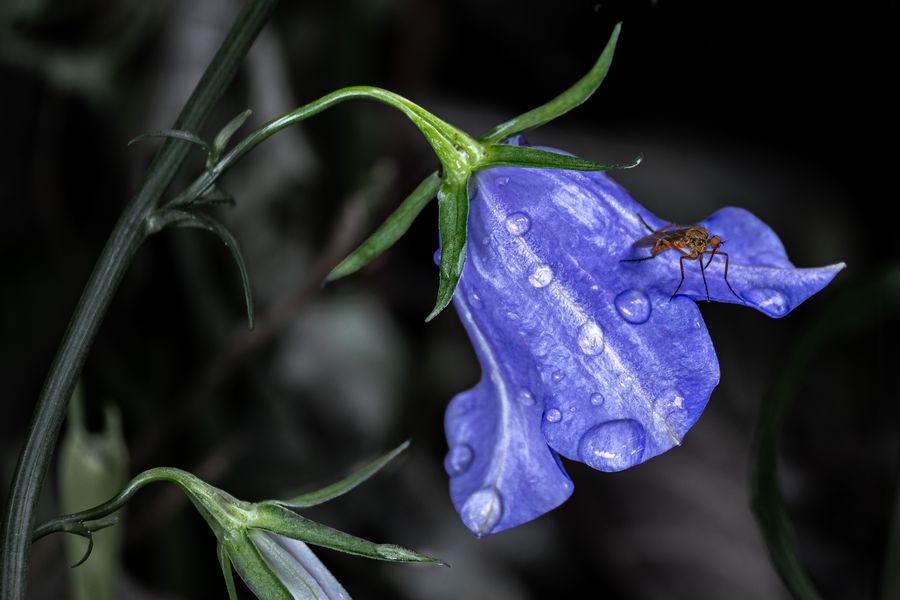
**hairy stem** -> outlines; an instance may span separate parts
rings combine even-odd
[[[145,237],[143,221],[155,208],[183,162],[190,146],[181,140],[167,140],[154,159],[142,186],[123,212],[97,262],[75,310],[46,380],[30,423],[12,481],[0,537],[0,600],[21,600],[25,598],[28,556],[34,518],[34,511],[66,411],[67,404],[103,317],[118,286],[134,255]],[[237,72],[242,60],[276,5],[278,0],[249,0],[176,121],[175,129],[198,131]]]

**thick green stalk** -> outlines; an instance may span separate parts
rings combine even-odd
[[[66,411],[67,404],[103,317],[116,290],[135,253],[145,237],[144,220],[155,208],[180,167],[190,147],[183,141],[169,140],[163,145],[150,166],[142,187],[131,200],[116,225],[94,269],[79,301],[53,363],[37,403],[14,474],[0,536],[0,600],[22,600],[25,596],[28,555],[34,520],[34,510]],[[199,130],[237,71],[245,55],[276,5],[278,0],[248,0],[222,45],[176,121],[174,128],[195,131]]]

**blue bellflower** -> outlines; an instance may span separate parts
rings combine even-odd
[[[676,447],[699,417],[719,379],[718,360],[695,300],[710,300],[750,306],[771,317],[781,317],[828,284],[844,264],[812,269],[794,268],[775,232],[748,211],[728,206],[698,224],[727,242],[719,250],[728,254],[728,281],[724,278],[725,256],[703,256],[705,288],[699,260],[684,260],[684,281],[676,296],[672,296],[681,279],[680,254],[674,249],[642,262],[621,262],[650,255],[650,248],[635,247],[635,241],[668,224],[643,208],[606,174],[529,168],[495,168],[474,174],[469,218],[467,261],[453,302],[478,354],[484,376],[476,386],[454,397],[444,417],[449,449],[445,462],[453,502],[465,524],[479,537],[525,523],[559,506],[574,489],[559,455],[603,471],[621,471]]]

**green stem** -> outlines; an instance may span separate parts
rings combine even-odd
[[[187,485],[199,481],[195,476],[175,468],[163,467],[149,469],[141,473],[131,480],[122,491],[109,500],[95,507],[80,512],[62,516],[52,519],[43,523],[34,530],[32,542],[52,533],[70,531],[73,525],[99,520],[121,509],[131,499],[133,495],[147,484],[159,481],[168,481],[173,482],[185,489]]]
[[[404,113],[426,137],[446,170],[459,174],[468,173],[470,166],[480,161],[484,152],[483,146],[463,132],[433,115],[412,102],[390,91],[370,86],[355,86],[339,89],[271,121],[250,134],[169,203],[169,206],[183,206],[191,203],[216,181],[225,171],[251,150],[276,133],[320,113],[337,104],[354,99],[369,99],[394,107]]]
[[[168,140],[163,145],[150,166],[142,187],[131,200],[116,225],[94,269],[79,301],[46,380],[30,423],[12,481],[0,537],[0,600],[21,600],[25,598],[28,554],[36,504],[66,411],[67,404],[103,317],[116,290],[134,255],[145,237],[144,220],[155,208],[183,162],[190,146],[182,141]],[[249,0],[175,123],[175,129],[198,131],[237,71],[245,55],[276,5],[278,0]]]

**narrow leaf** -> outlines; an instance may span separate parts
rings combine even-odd
[[[622,164],[601,164],[592,161],[571,156],[524,146],[517,146],[505,144],[495,144],[487,147],[486,155],[476,168],[482,170],[501,166],[505,166],[583,171],[600,171],[630,169],[641,163],[644,156],[640,155],[630,162]]]
[[[415,189],[371,236],[331,271],[327,277],[326,282],[334,281],[356,272],[394,244],[401,237],[406,233],[417,216],[437,193],[442,180],[436,171],[421,182]]]
[[[439,272],[439,286],[436,304],[426,319],[427,323],[434,318],[450,303],[462,273],[466,257],[468,205],[468,181],[446,181],[438,193],[439,209],[439,224],[441,244],[441,254]]]
[[[238,600],[238,598],[234,581],[231,563],[221,544],[217,544],[217,553],[228,593],[229,600]]]
[[[612,61],[621,28],[621,22],[615,26],[602,53],[590,71],[571,87],[561,94],[545,104],[497,126],[479,138],[479,141],[498,142],[542,125],[557,118],[583,103],[592,95],[604,80]]]
[[[243,289],[249,328],[253,329],[255,325],[255,316],[254,305],[248,271],[237,241],[227,228],[215,219],[206,214],[173,209],[167,209],[165,213],[177,213],[171,224],[178,227],[185,227],[203,229],[216,235],[225,245],[229,250],[239,269]]]
[[[358,556],[379,560],[398,562],[418,562],[445,565],[443,561],[424,555],[407,548],[391,544],[378,544],[340,531],[306,518],[277,503],[263,502],[256,505],[256,519],[253,525],[258,528],[267,530],[280,535],[315,545]]]
[[[207,152],[210,151],[209,145],[202,139],[198,136],[188,131],[172,129],[166,129],[149,132],[139,135],[129,141],[127,145],[130,146],[137,142],[153,138],[163,138],[174,139],[188,142],[199,146]]]
[[[362,468],[340,481],[315,491],[299,495],[287,501],[277,503],[292,508],[304,508],[324,503],[340,496],[350,491],[374,475],[400,454],[408,448],[410,442],[407,440],[393,450]]]
[[[196,205],[203,205],[207,206],[214,205],[223,205],[232,206],[235,204],[235,200],[234,196],[215,185],[213,185],[203,192],[204,193],[191,204]]]
[[[230,140],[234,134],[240,129],[251,115],[253,110],[247,109],[238,115],[222,128],[222,129],[216,136],[213,141],[212,149],[207,162],[207,166],[211,166],[216,163],[225,151]]]

